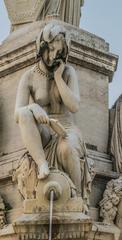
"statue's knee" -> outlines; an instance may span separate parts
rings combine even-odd
[[[31,120],[29,119],[32,119],[32,114],[29,109],[23,107],[19,112],[19,123],[24,123]]]

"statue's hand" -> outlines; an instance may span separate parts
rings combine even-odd
[[[63,126],[58,120],[54,119],[51,118],[50,121],[50,126],[59,136],[66,137],[67,135],[65,128]]]
[[[57,80],[63,77],[62,76],[62,75],[64,71],[65,65],[63,61],[62,60],[58,68],[55,70],[54,75],[54,79]]]
[[[34,103],[28,106],[29,110],[33,113],[34,117],[38,123],[45,124],[49,124],[49,118],[46,112],[37,104]]]

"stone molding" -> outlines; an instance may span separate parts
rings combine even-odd
[[[7,75],[15,72],[16,71],[26,67],[34,63],[35,62],[36,50],[35,45],[36,44],[32,43],[28,45],[26,45],[24,46],[11,52],[0,57],[0,77],[3,77]]]
[[[69,56],[69,62],[75,63],[76,64],[93,70],[101,73],[108,76],[110,83],[112,80],[112,78],[117,66],[117,56],[116,56],[112,54],[99,51],[95,49],[93,49],[77,42],[72,41],[71,46],[71,50]],[[0,58],[0,77],[3,77],[16,71],[26,67],[36,62],[35,58],[36,56],[36,45],[34,40],[33,42],[29,43],[28,44],[6,54],[3,54]]]
[[[102,153],[96,151],[88,150],[88,157],[95,161],[95,169],[96,175],[104,178],[105,177],[109,179],[113,179],[112,178],[116,179],[118,176],[118,174],[117,173],[112,171],[112,161],[110,160],[110,156],[106,154]],[[12,178],[12,171],[17,168],[19,161],[21,157],[25,152],[26,151],[25,148],[21,148],[14,152],[7,154],[2,154],[4,155],[0,157],[0,170],[1,168],[0,175],[0,181],[1,181],[7,178]]]
[[[64,211],[64,213],[57,214],[53,217],[53,231],[52,233],[55,239],[85,239],[83,240],[88,239],[89,232],[90,232],[92,227],[92,223],[90,217],[80,213],[74,213],[70,212],[67,215]],[[48,218],[48,214],[44,213],[46,214],[26,214],[22,215],[19,219],[17,219],[13,225],[13,227],[20,240],[27,239],[27,240],[36,239],[48,239],[48,226],[49,222]],[[30,230],[29,226],[31,222],[31,228]],[[62,215],[63,214],[63,218]]]
[[[91,48],[82,44],[77,43],[79,42],[72,41],[71,53],[70,53],[69,57],[69,61],[70,61],[81,66],[88,68],[101,73],[108,76],[110,82],[112,81],[113,75],[116,70],[117,66],[117,56],[107,52],[103,52],[96,49]]]
[[[109,240],[119,240],[120,233],[120,229],[113,225],[105,224],[98,222],[94,222],[93,227],[92,225],[92,230],[88,239],[89,240],[106,240],[104,239]]]
[[[89,235],[88,240],[94,240],[92,239],[99,240],[109,239],[112,240],[119,240],[120,232],[119,228],[116,228],[118,227],[111,225],[113,226],[103,224],[98,222],[94,222],[93,227],[92,225],[92,230]],[[15,233],[14,229],[12,225],[8,225],[3,231],[1,231],[0,238],[1,240],[16,239],[14,240],[18,239],[16,234]],[[68,238],[66,239],[71,239],[72,235],[73,234],[73,239],[78,239],[76,238],[80,236],[79,232],[76,233],[70,233],[70,236],[68,232]],[[38,234],[38,236],[34,235],[35,239],[48,239],[48,237],[46,233],[45,234],[44,236],[43,234],[43,238],[42,238],[35,238],[40,236]],[[24,239],[28,239],[29,235],[24,233],[20,236]],[[24,238],[24,234],[26,236],[27,238]],[[60,239],[58,234],[58,238],[56,239]],[[32,240],[32,236],[31,234],[31,238]],[[65,238],[60,238],[63,239]],[[42,237],[42,234],[41,236]],[[81,237],[80,238],[81,240]]]
[[[45,24],[49,23],[49,20],[45,21],[38,21],[33,23],[29,23],[20,27],[16,31],[11,33],[3,42],[1,46],[0,44],[0,56],[6,53],[6,54],[10,52],[10,51],[14,51],[14,50],[26,45],[29,43],[34,42],[37,37],[40,32],[40,31],[45,25]],[[53,20],[53,21],[55,24],[59,24],[65,27],[69,33],[71,40],[72,40],[91,48],[94,49],[107,53],[109,53],[109,44],[103,39],[93,34],[82,29],[76,27],[67,23],[57,20]]]

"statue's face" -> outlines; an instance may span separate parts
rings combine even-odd
[[[55,67],[59,65],[61,61],[62,57],[63,48],[63,44],[64,44],[62,39],[60,40],[56,40],[56,39],[50,43],[48,43],[48,47],[43,54],[43,60],[46,66],[49,67]]]

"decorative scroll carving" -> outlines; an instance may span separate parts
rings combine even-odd
[[[18,167],[14,173],[13,174],[13,181],[17,181],[18,183],[18,189],[21,194],[22,195],[24,199],[33,199],[35,198],[37,182],[37,174],[36,167],[37,169],[35,162],[33,161],[31,156],[27,153],[25,153],[22,157],[20,161],[20,163]]]
[[[6,224],[5,210],[5,205],[1,196],[0,197],[0,229],[2,229]]]
[[[111,224],[115,223],[115,219],[117,215],[118,210],[118,206],[120,202],[122,195],[122,177],[121,175],[118,179],[109,181],[107,184],[106,188],[103,195],[103,199],[100,203],[100,207],[101,207],[100,211],[100,215],[102,218],[104,223]]]

